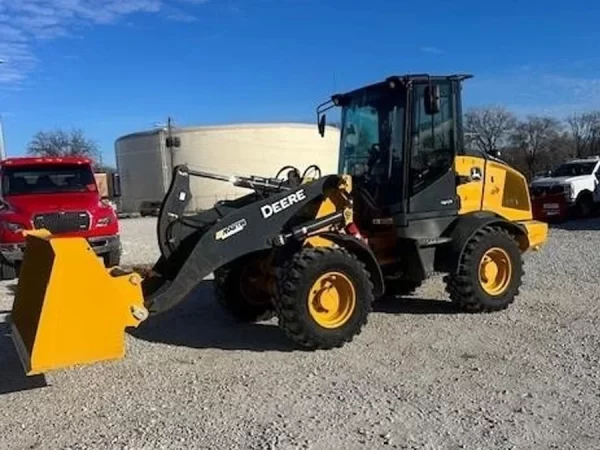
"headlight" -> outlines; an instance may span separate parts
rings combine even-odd
[[[112,223],[112,217],[110,216],[106,217],[105,217],[98,220],[97,225],[98,227],[102,227],[107,226]]]
[[[17,233],[25,229],[25,226],[21,224],[12,222],[3,222],[3,227],[7,230],[13,233]]]
[[[573,195],[573,188],[571,184],[566,184],[568,185],[564,185],[564,192],[566,197],[570,199]]]

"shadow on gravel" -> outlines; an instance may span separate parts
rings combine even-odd
[[[574,219],[562,222],[556,223],[550,223],[549,228],[553,229],[557,229],[569,231],[596,231],[600,230],[600,218],[592,218],[588,219]]]
[[[373,312],[392,314],[430,315],[449,314],[457,315],[462,313],[451,302],[442,300],[404,297],[388,297],[376,302],[373,306]]]
[[[24,372],[10,335],[10,330],[9,323],[0,323],[0,395],[3,395],[16,392],[42,388],[47,387],[46,379],[43,375],[27,377]]]
[[[265,322],[252,324],[238,323],[224,312],[214,299],[210,281],[204,281],[193,295],[175,308],[162,314],[150,318],[136,329],[127,330],[129,334],[139,339],[147,341],[194,348],[213,348],[227,350],[243,350],[260,352],[269,351],[289,352],[302,350],[287,338],[277,325]]]

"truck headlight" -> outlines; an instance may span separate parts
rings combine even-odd
[[[3,225],[4,228],[13,233],[17,233],[21,231],[25,230],[25,226],[19,223],[11,222],[4,222]]]
[[[98,227],[102,227],[107,226],[112,223],[112,218],[111,216],[107,216],[98,220],[97,225]]]
[[[574,190],[573,189],[572,185],[568,184],[564,186],[564,193],[567,199],[572,199]]]

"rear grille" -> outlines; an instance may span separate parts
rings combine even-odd
[[[47,213],[36,215],[33,222],[35,228],[38,229],[44,228],[53,233],[62,233],[82,231],[88,230],[90,226],[90,218],[87,212],[83,211],[75,211],[73,212]]]

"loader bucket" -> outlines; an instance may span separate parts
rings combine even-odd
[[[27,375],[34,375],[61,368],[123,358],[125,353],[125,328],[138,326],[148,315],[143,302],[140,275],[117,268],[106,269],[103,262],[94,252],[84,238],[53,237],[48,233],[40,232],[26,236],[26,247],[11,315],[13,341]]]

